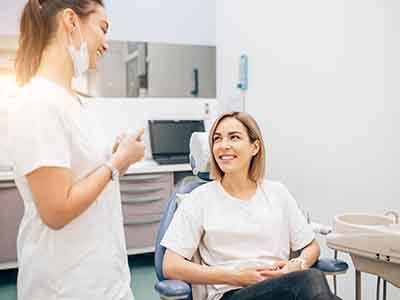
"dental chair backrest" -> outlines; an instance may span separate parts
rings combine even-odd
[[[170,223],[177,208],[177,203],[176,199],[178,194],[185,194],[189,193],[197,187],[205,183],[210,180],[209,171],[209,158],[208,133],[204,132],[196,132],[192,134],[190,142],[190,161],[193,173],[198,178],[184,178],[178,185],[168,201],[163,217],[160,223],[155,246],[155,268],[157,277],[160,282],[166,279],[162,270],[164,254],[166,249],[160,244],[163,237]]]
[[[211,180],[209,173],[210,169],[210,149],[208,139],[208,132],[194,132],[191,137],[190,142],[190,161],[193,174],[204,180],[208,181]]]

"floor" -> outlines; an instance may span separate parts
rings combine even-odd
[[[136,300],[160,300],[159,296],[154,291],[154,284],[156,280],[153,263],[154,259],[153,254],[144,254],[142,255],[129,256],[129,262],[130,268],[134,278],[133,283],[134,287],[133,290]],[[16,289],[17,270],[4,270],[0,272],[0,300],[17,300]]]

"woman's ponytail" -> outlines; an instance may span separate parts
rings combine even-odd
[[[49,37],[49,25],[45,18],[41,14],[41,0],[29,0],[24,8],[20,22],[20,27],[19,44],[16,57],[16,78],[18,83],[22,85],[28,82],[36,73],[38,69],[43,51]]]

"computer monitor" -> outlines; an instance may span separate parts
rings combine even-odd
[[[190,138],[193,132],[198,132],[205,131],[203,120],[149,120],[149,125],[150,137],[152,154],[154,160],[161,164],[167,164],[188,163],[190,150],[189,148]]]

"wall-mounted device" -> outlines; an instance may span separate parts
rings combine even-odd
[[[247,90],[248,88],[248,56],[244,54],[240,56],[239,65],[239,71],[238,82],[237,87],[242,90]]]

